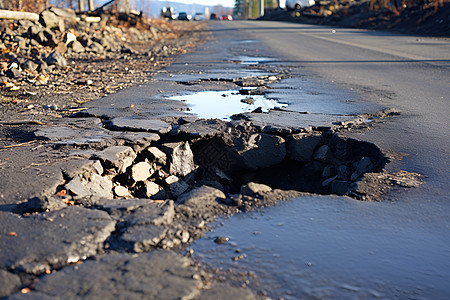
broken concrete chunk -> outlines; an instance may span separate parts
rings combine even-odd
[[[49,10],[43,10],[39,15],[39,22],[44,26],[51,29],[52,28],[58,27],[59,20],[58,16]]]
[[[177,199],[177,204],[184,204],[191,207],[201,206],[207,205],[213,203],[217,203],[217,199],[225,199],[226,197],[224,193],[220,190],[209,186],[204,185],[186,193],[181,195]]]
[[[4,212],[0,212],[0,258],[0,268],[35,274],[40,274],[48,270],[61,267],[97,254],[103,246],[105,240],[115,228],[115,223],[106,212],[98,210],[71,206],[57,211],[24,217]],[[9,232],[15,232],[13,237]]]
[[[122,197],[122,198],[126,197],[130,197],[131,196],[130,192],[126,187],[120,186],[115,186],[113,190],[114,190],[114,194],[118,197]]]
[[[131,169],[132,173],[132,177],[135,182],[147,180],[154,172],[151,167],[151,165],[146,162],[140,162],[134,165],[133,165]]]
[[[314,151],[319,145],[322,141],[322,136],[317,134],[318,135],[313,135],[304,133],[301,133],[288,136],[286,140],[287,153],[289,158],[301,162],[307,162],[312,160],[313,158]]]
[[[196,270],[192,267],[189,259],[172,251],[156,250],[149,253],[135,254],[111,254],[98,256],[79,265],[65,268],[53,274],[44,277],[36,284],[36,288],[26,295],[34,299],[41,299],[39,293],[44,294],[51,290],[54,299],[74,299],[78,298],[95,299],[195,299],[203,285],[199,277],[195,276]]]
[[[66,68],[67,66],[67,61],[59,52],[55,51],[51,53],[50,53],[45,60],[45,62],[49,65],[55,65],[58,67],[62,68]]]
[[[256,194],[268,192],[272,191],[272,188],[266,185],[252,182],[242,186],[240,190],[241,194],[250,196]]]
[[[125,146],[113,146],[107,148],[104,150],[93,155],[95,158],[99,158],[103,163],[104,167],[109,169],[112,168],[116,168],[119,173],[124,173],[128,167],[132,165],[133,162],[136,157],[136,154],[131,147]]]
[[[147,252],[153,249],[166,235],[168,229],[162,226],[152,225],[147,225],[145,226],[135,226],[127,228],[121,237],[121,240],[132,245],[133,251],[137,253],[143,252]]]
[[[146,196],[150,198],[155,199],[152,197],[160,197],[165,198],[165,193],[164,189],[159,185],[157,183],[149,181],[151,182],[145,182],[146,188]],[[164,193],[162,193],[163,191]]]
[[[24,213],[25,212],[48,211],[58,210],[63,208],[67,206],[67,205],[63,198],[50,196],[51,197],[40,196],[42,197],[35,197],[30,199],[26,202],[20,205],[20,211]]]
[[[329,186],[334,180],[338,178],[338,176],[336,175],[327,179],[322,182],[322,186],[325,187]]]
[[[195,170],[194,157],[193,153],[190,147],[188,142],[183,142],[181,143],[170,143],[162,145],[160,148],[167,156],[169,159],[169,171],[171,175],[175,175],[181,177],[183,177],[189,174]]]
[[[165,183],[166,182],[168,186],[167,187],[168,196],[173,199],[176,198],[183,193],[189,188],[189,186],[186,182],[179,178],[173,175],[171,175],[165,179]]]
[[[369,157],[362,157],[357,166],[356,171],[357,172],[360,174],[365,173],[371,170],[371,161]]]
[[[106,127],[112,130],[124,130],[145,131],[157,133],[164,134],[168,133],[173,127],[167,123],[160,120],[154,119],[140,119],[133,117],[122,117],[120,118],[114,118],[105,122]]]
[[[166,154],[157,148],[155,147],[148,147],[147,150],[149,157],[149,158],[151,161],[164,166],[167,162],[167,158]]]
[[[243,159],[246,166],[251,169],[257,169],[264,168],[281,163],[284,159],[286,155],[286,150],[285,143],[284,139],[279,136],[261,133],[262,134],[254,134],[250,137],[244,150],[238,152]]]
[[[324,162],[328,160],[329,159],[329,155],[330,149],[328,145],[321,145],[314,153],[314,157],[312,157],[316,160]]]
[[[163,205],[152,201],[143,205],[137,209],[131,214],[125,218],[125,221],[128,226],[138,226],[151,224],[154,225],[168,225],[172,223],[175,214],[173,201],[168,201]]]
[[[65,185],[66,189],[79,198],[81,198],[93,196],[101,198],[105,198],[112,199],[112,189],[113,185],[112,181],[105,177],[103,177],[97,174],[91,174],[90,178],[86,179],[82,177],[78,176],[74,178]]]

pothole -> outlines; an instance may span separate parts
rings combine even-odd
[[[252,95],[252,90],[248,88],[241,91],[237,90],[221,91],[209,91],[201,92],[189,95],[177,96],[168,98],[171,100],[184,101],[189,107],[189,112],[195,114],[202,119],[212,119],[230,120],[233,115],[242,113],[259,111],[260,112],[267,112],[272,109],[285,107],[288,105],[279,103],[275,100],[269,99],[262,95]]]
[[[148,198],[156,200],[177,199],[180,195],[205,184],[228,194],[239,194],[242,186],[252,182],[264,184],[275,189],[291,190],[324,194],[349,195],[358,198],[366,197],[362,183],[366,173],[381,172],[387,160],[380,150],[373,144],[348,138],[342,138],[332,132],[308,132],[288,135],[260,133],[247,122],[234,126],[217,120],[219,127],[214,134],[208,134],[196,139],[179,134],[177,142],[153,142],[151,146],[135,151],[131,146],[113,146],[93,154],[91,170],[68,180],[64,187],[73,201],[87,197],[120,198]],[[159,141],[169,140],[164,138]]]

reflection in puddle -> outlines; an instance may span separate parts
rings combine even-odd
[[[260,63],[269,62],[274,61],[275,59],[267,57],[261,57],[243,56],[237,56],[237,58],[232,60],[232,61],[237,62],[241,64],[248,65],[256,65]]]
[[[206,119],[213,118],[226,120],[230,120],[232,115],[241,113],[252,112],[259,109],[263,112],[267,112],[272,109],[286,107],[286,104],[281,104],[274,100],[268,99],[260,95],[253,95],[249,96],[239,94],[239,91],[235,90],[229,91],[209,91],[196,93],[191,95],[177,96],[169,98],[171,100],[183,101],[188,105],[191,113],[196,114],[200,118]]]

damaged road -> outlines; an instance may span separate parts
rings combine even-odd
[[[319,194],[345,196],[345,199],[376,201],[388,199],[410,187],[419,187],[423,181],[423,175],[390,167],[398,163],[398,155],[387,153],[376,144],[352,136],[374,130],[403,116],[392,106],[362,99],[361,95],[388,98],[393,96],[387,91],[360,88],[356,90],[313,80],[300,62],[278,61],[277,57],[256,62],[249,57],[270,57],[271,51],[261,43],[239,34],[228,36],[223,25],[216,25],[218,43],[209,42],[198,47],[197,51],[183,56],[141,86],[123,90],[83,104],[84,109],[68,118],[55,120],[46,125],[9,125],[6,131],[19,140],[2,148],[0,152],[0,184],[3,188],[0,193],[2,231],[0,241],[2,251],[0,275],[4,284],[0,295],[12,298],[93,297],[166,298],[205,299],[213,297],[252,299],[265,292],[258,288],[250,292],[246,279],[226,284],[191,262],[192,251],[180,252],[210,229],[207,225],[221,216],[250,211],[285,200],[306,197],[313,199]],[[252,98],[264,95],[262,107],[236,112],[218,119],[198,118],[195,105],[187,104],[184,98],[206,91],[223,91],[218,100],[211,98],[211,111],[216,109],[214,103],[232,96],[227,91],[244,96],[240,101],[249,106]],[[264,103],[272,98],[285,105],[264,112]]]

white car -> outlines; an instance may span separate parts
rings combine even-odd
[[[286,9],[289,10],[299,10],[303,8],[312,6],[315,4],[315,0],[286,0]]]

